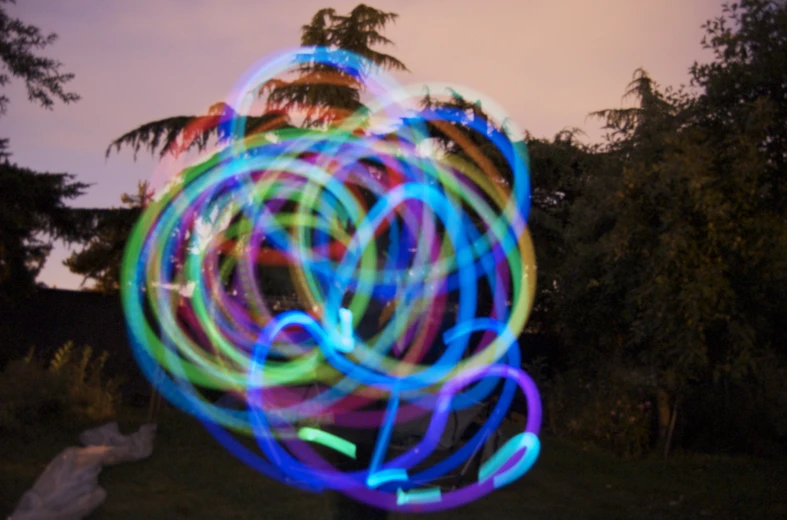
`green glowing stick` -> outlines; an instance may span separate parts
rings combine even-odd
[[[299,428],[298,437],[302,440],[313,442],[329,447],[354,459],[356,458],[356,445],[340,437],[318,429],[307,427]]]
[[[405,481],[409,479],[407,472],[403,469],[397,468],[392,468],[385,470],[379,471],[370,475],[367,479],[367,486],[373,489],[387,482],[396,481]]]
[[[397,491],[397,505],[402,505],[410,503],[416,503],[414,504],[439,502],[441,499],[441,491],[439,487],[435,487],[431,488],[413,490],[406,492],[399,487]]]

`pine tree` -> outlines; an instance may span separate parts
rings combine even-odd
[[[83,285],[88,280],[95,281],[92,289],[99,292],[112,293],[119,291],[120,272],[126,243],[136,221],[152,199],[154,194],[146,180],[138,183],[137,194],[122,194],[121,200],[125,208],[106,211],[98,220],[94,227],[94,234],[82,250],[71,254],[63,263],[72,272],[83,276]]]
[[[246,134],[292,127],[292,116],[305,111],[302,125],[306,127],[322,126],[339,120],[363,108],[360,100],[363,89],[363,74],[369,74],[369,70],[361,71],[362,76],[358,78],[312,60],[297,67],[295,79],[278,78],[258,87],[258,94],[267,99],[267,108],[264,114],[246,114]],[[340,49],[353,52],[367,59],[371,65],[385,69],[407,70],[403,63],[394,57],[375,50],[374,46],[392,44],[382,33],[386,25],[395,21],[398,15],[379,10],[360,4],[347,15],[339,15],[334,9],[321,9],[312,19],[310,23],[302,27],[301,45],[326,47],[328,51]],[[222,103],[216,103],[207,114],[199,116],[178,116],[147,123],[115,139],[107,149],[107,156],[113,149],[118,151],[124,147],[132,148],[135,156],[144,147],[152,153],[178,153],[194,148],[203,151],[214,137],[221,139],[228,138],[229,121],[236,116],[232,108]]]

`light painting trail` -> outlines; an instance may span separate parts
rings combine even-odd
[[[175,406],[198,417],[229,451],[265,475],[310,491],[336,490],[365,503],[395,511],[430,511],[456,507],[477,499],[521,477],[534,464],[539,452],[540,400],[534,383],[521,367],[518,339],[530,312],[535,291],[535,259],[526,224],[530,200],[526,147],[498,129],[511,124],[499,107],[476,92],[450,87],[467,99],[481,100],[489,122],[449,103],[418,106],[423,87],[402,87],[352,52],[301,47],[264,60],[243,78],[226,102],[236,111],[217,123],[227,129],[219,149],[174,175],[161,196],[147,208],[129,239],[122,272],[122,299],[136,359],[157,390]],[[322,83],[339,82],[350,74],[363,80],[366,109],[323,129],[264,128],[248,133],[246,118],[259,85],[315,60],[335,71],[321,76]],[[461,487],[446,488],[438,483],[479,454],[505,417],[518,391],[526,396],[527,414],[524,429],[496,450]],[[447,448],[441,444],[458,416],[488,402],[489,415],[470,437]],[[344,472],[331,460],[356,457],[358,441],[372,435],[373,454],[368,469]],[[436,135],[447,136],[462,152],[447,154],[423,145]],[[394,440],[421,423],[424,428],[410,445],[394,451]],[[298,298],[299,308],[282,311],[280,283]],[[240,433],[256,438],[258,453],[237,441]],[[241,407],[208,397],[217,392],[233,395]],[[447,85],[430,84],[430,92],[449,92]],[[193,287],[187,299],[171,287]],[[195,138],[205,128],[192,128],[183,134]],[[356,440],[339,432],[358,432]],[[500,160],[490,160],[489,145]]]

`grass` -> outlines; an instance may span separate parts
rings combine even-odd
[[[461,509],[420,516],[434,520],[509,519],[548,520],[573,519],[691,519],[700,518],[758,519],[787,518],[787,495],[783,484],[787,481],[787,461],[675,453],[666,463],[657,459],[625,461],[608,454],[564,440],[547,437],[543,439],[542,454],[535,467],[519,481]],[[259,474],[228,454],[195,420],[168,409],[163,412],[152,458],[105,469],[98,479],[108,493],[107,501],[91,518],[98,520],[145,518],[150,519],[292,519],[329,520],[335,498],[331,493],[311,494],[280,484]],[[65,447],[78,445],[77,437],[81,427],[75,425],[3,439],[0,443],[0,515],[10,513],[23,492],[30,487],[47,463]],[[132,411],[124,414],[120,429],[127,433],[136,430],[144,414]],[[400,520],[413,515],[393,514],[391,519]]]

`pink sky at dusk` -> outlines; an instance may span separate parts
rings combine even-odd
[[[151,178],[156,161],[143,152],[135,163],[129,150],[104,158],[109,141],[146,122],[170,116],[201,113],[225,95],[249,67],[269,53],[299,44],[300,29],[319,8],[332,7],[346,14],[359,1],[335,0],[17,0],[17,5],[6,4],[7,13],[61,37],[45,54],[63,62],[65,71],[77,74],[69,88],[83,96],[81,102],[47,111],[27,101],[23,83],[15,81],[4,90],[11,100],[6,115],[0,119],[0,137],[9,137],[13,163],[39,171],[74,173],[81,181],[95,184],[73,205],[83,207],[118,207],[122,192],[135,192],[137,181]],[[469,86],[496,100],[522,127],[537,137],[551,137],[565,127],[581,127],[593,141],[600,137],[599,122],[585,118],[590,111],[620,106],[623,93],[636,68],[643,67],[659,84],[678,86],[689,82],[688,69],[695,60],[708,61],[711,55],[700,47],[703,23],[721,13],[722,0],[519,0],[370,0],[367,4],[401,15],[385,34],[397,44],[385,50],[402,60],[412,72],[395,75],[401,83],[446,82]],[[68,251],[58,244],[38,280],[62,288],[77,288],[82,280],[61,265]]]

